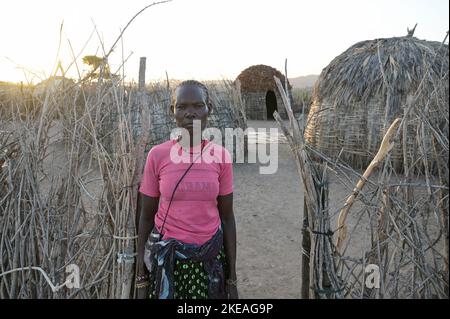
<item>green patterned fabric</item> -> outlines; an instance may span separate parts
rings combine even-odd
[[[175,287],[174,296],[175,299],[208,299],[208,280],[206,272],[204,271],[202,262],[195,262],[191,260],[178,260],[177,258],[174,271],[174,289]],[[156,296],[155,289],[155,282],[151,280],[150,287],[150,293],[149,298],[154,300]],[[217,258],[217,259],[221,261],[225,271],[225,254],[222,248]]]

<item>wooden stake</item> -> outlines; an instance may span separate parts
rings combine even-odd
[[[142,57],[140,58],[139,75],[139,80],[138,87],[140,91],[144,90],[145,86],[145,81],[146,63],[146,57]]]

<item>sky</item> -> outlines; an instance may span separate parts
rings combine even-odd
[[[109,59],[113,71],[117,69],[124,63],[125,80],[137,80],[139,60],[141,56],[147,57],[147,81],[164,79],[167,73],[171,79],[186,79],[209,80],[225,78],[234,79],[243,69],[256,64],[265,64],[284,71],[284,59],[288,58],[288,77],[320,73],[332,59],[357,42],[370,39],[407,35],[406,29],[418,23],[415,36],[421,39],[442,41],[449,27],[449,0],[441,0],[268,0],[175,0],[171,2],[151,7],[138,16],[125,32]],[[85,71],[89,68],[80,62],[83,55],[99,55],[108,50],[132,16],[153,1],[135,0],[122,1],[110,0],[44,0],[36,1],[15,0],[0,2],[0,81],[31,81],[36,83],[52,74],[59,59],[66,70],[68,76],[77,77],[77,69],[72,62],[76,55],[79,72]],[[63,22],[62,33],[59,28]],[[59,54],[58,46],[61,38]]]

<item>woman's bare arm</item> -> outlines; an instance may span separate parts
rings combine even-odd
[[[223,226],[224,242],[224,246],[227,262],[227,267],[226,271],[227,279],[236,280],[236,230],[235,219],[233,209],[233,193],[223,196],[218,196],[218,208],[220,216]]]
[[[154,218],[156,213],[158,209],[159,201],[159,197],[151,197],[140,193],[140,206],[138,222],[137,228],[138,228],[137,256],[137,275],[143,275],[148,273],[144,264],[144,252],[145,244],[148,238],[150,233],[154,226]]]

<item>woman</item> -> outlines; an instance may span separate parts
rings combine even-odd
[[[141,205],[138,232],[138,246],[136,286],[138,298],[180,298],[184,299],[217,298],[238,298],[236,283],[236,232],[233,208],[233,173],[230,155],[226,149],[207,140],[194,137],[194,121],[200,121],[202,132],[206,127],[207,119],[212,110],[212,106],[206,86],[199,82],[191,80],[182,82],[175,90],[175,98],[171,106],[171,111],[178,127],[186,129],[189,135],[184,134],[176,139],[167,141],[152,148],[148,154],[140,187]],[[188,158],[190,162],[174,160],[174,155]],[[206,155],[211,159],[207,161],[203,160]]]

